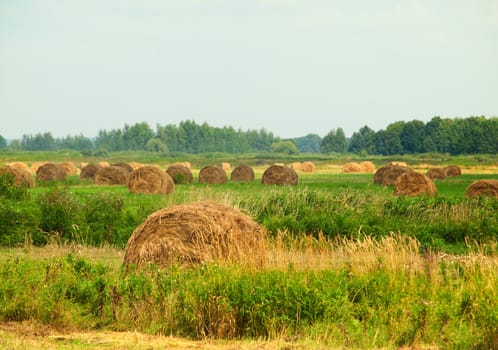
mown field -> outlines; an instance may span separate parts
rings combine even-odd
[[[255,167],[257,179],[252,183],[203,184],[179,185],[168,195],[139,195],[130,193],[125,186],[97,187],[74,176],[61,183],[45,183],[27,191],[5,191],[0,206],[0,321],[0,343],[12,348],[28,346],[71,348],[140,348],[181,347],[182,338],[184,347],[271,348],[407,348],[489,349],[498,346],[498,200],[489,198],[471,199],[465,197],[465,189],[473,180],[498,178],[497,166],[468,161],[462,176],[436,181],[438,196],[409,198],[392,196],[392,188],[373,185],[373,174],[341,174],[338,162],[320,163],[316,173],[301,173],[299,186],[262,186],[260,180],[264,166]],[[269,249],[251,254],[265,254],[265,266],[240,265],[219,261],[188,268],[177,266],[126,271],[122,267],[124,247],[133,230],[152,212],[163,207],[206,199],[213,200],[236,207],[267,228]],[[139,332],[145,341],[117,342],[112,332]],[[418,170],[423,171],[428,166],[417,162]]]

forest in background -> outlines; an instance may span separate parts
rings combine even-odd
[[[348,138],[341,127],[330,130],[323,138],[316,134],[312,134],[292,139],[283,139],[263,128],[259,130],[237,130],[229,126],[221,127],[213,127],[205,123],[199,124],[191,120],[182,121],[177,125],[172,124],[162,125],[157,124],[155,130],[146,122],[127,125],[120,129],[100,130],[95,138],[79,135],[56,138],[49,132],[25,135],[20,139],[7,142],[0,132],[0,149],[39,151],[46,151],[67,149],[80,151],[85,156],[105,156],[107,152],[128,151],[144,151],[168,153],[179,152],[194,154],[213,152],[237,154],[256,152],[271,152],[287,154],[308,153],[353,153],[363,155],[395,155],[425,153],[446,153],[454,155],[465,154],[491,154],[498,153],[498,117],[441,118],[436,116],[426,123],[418,120],[393,122],[384,129],[376,131],[365,125]]]

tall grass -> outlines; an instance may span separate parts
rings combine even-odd
[[[219,261],[187,269],[180,266],[161,268],[150,266],[143,269],[125,272],[120,266],[121,253],[110,248],[100,249],[75,246],[64,246],[40,257],[36,253],[41,248],[29,247],[4,251],[0,260],[0,322],[33,320],[54,326],[81,329],[95,328],[172,335],[194,338],[213,338],[230,339],[262,338],[312,341],[322,345],[349,348],[372,348],[429,345],[451,349],[489,349],[498,347],[498,258],[487,253],[498,249],[495,241],[488,246],[470,244],[468,254],[458,257],[421,250],[420,242],[395,233],[379,239],[363,236],[352,238],[301,237],[297,239],[282,233],[270,241],[268,251],[252,253],[266,255],[266,265],[262,267],[232,264]],[[102,258],[106,254],[115,258]]]

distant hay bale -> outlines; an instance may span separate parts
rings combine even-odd
[[[32,163],[30,169],[31,173],[36,174],[39,168],[43,165],[47,164],[49,162],[47,161],[39,161],[37,162]]]
[[[144,166],[132,171],[129,175],[128,182],[128,187],[131,193],[154,194],[165,194],[173,192],[175,187],[173,180],[166,172],[154,166]]]
[[[79,167],[80,171],[82,169],[90,163],[86,162],[80,162]]]
[[[498,198],[498,180],[490,179],[475,181],[470,184],[466,190],[466,197],[493,197]]]
[[[136,170],[140,168],[141,167],[145,166],[145,164],[136,162],[129,162],[128,164],[131,168],[132,170]]]
[[[379,184],[391,186],[395,185],[395,180],[396,182],[397,177],[404,173],[415,172],[411,168],[403,166],[391,165],[387,165],[380,168],[375,172],[374,177],[374,183]]]
[[[298,185],[298,176],[296,172],[292,169],[284,165],[272,165],[263,172],[261,183],[265,185]]]
[[[296,171],[300,171],[301,169],[301,163],[299,162],[294,162],[290,164],[290,168],[291,168]]]
[[[230,163],[226,162],[222,162],[221,164],[221,168],[225,171],[231,171],[231,167]]]
[[[439,168],[435,167],[437,168],[429,168],[429,170],[427,172],[427,177],[434,180],[435,179],[445,179],[446,177],[445,172],[443,168]]]
[[[176,205],[154,212],[140,225],[136,228],[127,243],[124,259],[124,266],[132,264],[139,265],[150,262],[162,266],[168,266],[179,263],[189,265],[221,259],[245,264],[254,263],[261,266],[265,260],[266,252],[266,235],[264,229],[249,217],[232,207],[209,201],[178,205]]]
[[[190,162],[186,161],[185,162],[181,162],[181,164],[185,166],[189,169],[193,168],[192,167]]]
[[[244,165],[238,165],[231,173],[231,181],[251,182],[254,181],[255,176],[254,171],[251,167]]]
[[[461,170],[459,166],[455,165],[449,165],[444,168],[444,172],[446,177],[450,177],[461,176]]]
[[[36,177],[37,181],[56,181],[65,180],[67,175],[65,168],[58,164],[52,163],[48,163],[43,165],[37,170]]]
[[[392,161],[387,164],[387,165],[398,166],[406,167],[408,166],[406,162],[404,162]]]
[[[76,175],[77,173],[77,169],[74,163],[70,161],[65,161],[67,162],[63,162],[59,165],[62,166],[66,171],[66,175]]]
[[[7,174],[10,174],[14,182],[14,185],[18,187],[24,187],[33,188],[35,184],[34,180],[29,171],[21,167],[16,167],[8,165],[0,167],[0,176],[3,176]]]
[[[123,167],[115,166],[110,166],[106,167],[102,167],[96,171],[93,180],[94,184],[99,185],[127,185],[129,173]]]
[[[199,182],[201,183],[212,184],[223,184],[227,182],[227,177],[226,173],[222,168],[215,166],[214,166],[209,165],[202,168],[199,173]]]
[[[26,163],[22,162],[12,162],[7,164],[8,165],[11,167],[16,169],[17,170],[30,172],[30,168]]]
[[[301,171],[306,172],[315,172],[316,170],[316,166],[313,162],[309,161],[306,161],[301,164]]]
[[[344,164],[342,169],[342,173],[358,173],[362,171],[362,169],[359,163],[353,162],[349,162]]]
[[[110,163],[106,161],[101,161],[103,162],[99,162],[99,165],[102,167],[106,167],[110,166]]]
[[[89,164],[88,164],[81,169],[80,175],[80,179],[93,179],[95,175],[96,172],[101,168],[102,168],[99,164],[91,163]]]
[[[191,184],[193,181],[193,176],[191,170],[187,166],[182,163],[175,163],[171,165],[166,169],[166,172],[172,179],[175,184]]]
[[[405,172],[396,178],[395,183],[395,189],[393,193],[394,195],[403,196],[416,196],[421,195],[434,196],[437,192],[436,187],[430,178],[422,174],[418,173],[414,171]]]
[[[111,166],[115,166],[120,167],[127,171],[129,173],[130,173],[134,170],[133,169],[128,163],[121,162],[117,162],[119,163],[115,163],[111,164]]]
[[[376,168],[374,163],[370,161],[363,161],[359,163],[360,168],[362,173],[375,173]]]

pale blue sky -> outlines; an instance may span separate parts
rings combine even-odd
[[[396,121],[418,119],[426,122],[436,115],[445,117],[498,116],[498,0],[378,0],[374,1],[344,0],[108,0],[0,0],[0,134],[7,138],[19,138],[23,135],[49,131],[57,137],[82,133],[92,138],[101,129],[114,129],[145,120],[154,128],[156,124],[176,124],[187,119],[216,126],[231,126],[245,130],[264,128],[284,138],[316,133],[323,137],[330,129],[342,127],[348,136],[366,124],[377,131]]]

